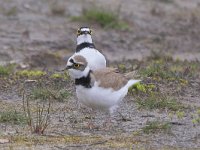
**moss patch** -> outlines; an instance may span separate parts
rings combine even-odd
[[[135,84],[130,88],[129,89],[130,92],[138,92],[136,93],[141,92],[146,93],[153,94],[156,89],[156,86],[153,84],[144,84],[139,82]]]
[[[53,73],[50,77],[50,78],[55,79],[60,79],[69,80],[69,76],[67,72],[63,72],[65,73],[60,74],[62,73]]]
[[[164,132],[165,132],[165,133],[170,131],[171,127],[171,125],[170,124],[166,122],[166,123],[155,121],[151,121],[153,122],[148,122],[146,126],[142,128],[142,131],[147,134],[153,133]]]
[[[40,77],[46,75],[46,72],[45,72],[38,70],[24,70],[22,71],[18,71],[16,74],[23,77],[23,76],[28,77]]]

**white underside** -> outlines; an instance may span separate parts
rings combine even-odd
[[[88,66],[89,66],[91,70],[95,70],[103,68],[107,67],[106,66],[106,60],[104,56],[97,50],[92,48],[85,48],[83,49],[79,52],[74,54],[76,55],[80,55],[86,58],[87,62],[88,62]]]
[[[97,81],[92,88],[85,88],[82,86],[76,86],[76,91],[79,101],[85,105],[94,109],[107,110],[111,112],[112,113],[117,107],[119,103],[126,95],[128,91],[128,88],[134,84],[135,83],[139,81],[140,80],[130,80],[126,85],[117,91],[113,91],[110,87],[110,89],[106,89],[98,86],[98,85]]]

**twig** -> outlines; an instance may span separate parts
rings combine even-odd
[[[146,117],[144,118],[149,117],[155,117],[155,115],[146,114],[148,115],[143,115],[140,117]]]
[[[27,117],[27,121],[31,131],[33,133],[43,134],[45,130],[48,126],[49,125],[50,111],[51,105],[51,101],[50,99],[47,107],[47,111],[45,111],[45,103],[41,104],[38,102],[37,101],[36,108],[37,106],[36,115],[36,119],[34,118],[32,113],[31,112],[31,108],[29,98],[31,98],[26,95],[25,87],[25,83],[33,82],[37,82],[34,80],[26,80],[23,85],[23,92],[22,90],[23,98],[23,105],[24,113],[25,113]],[[52,92],[51,95],[53,95]]]
[[[43,133],[45,129],[46,129],[49,124],[48,125],[49,121],[50,113],[51,104],[51,100],[49,100],[49,104],[47,110],[45,121],[44,125],[43,126],[42,133]]]
[[[122,118],[121,120],[126,122],[127,121],[131,121],[131,119],[130,118],[126,118],[126,117],[121,114],[123,113],[118,112],[119,114]]]
[[[107,140],[103,140],[105,141],[100,141],[89,144],[75,145],[71,145],[63,147],[55,146],[54,147],[64,150],[68,149],[70,147],[85,147],[97,145],[106,143],[107,142],[109,141]]]
[[[170,124],[175,125],[187,125],[185,123],[175,122],[170,122]]]
[[[23,111],[26,112],[25,101],[25,92],[24,87],[22,93],[23,106]]]
[[[103,140],[105,141],[100,141],[93,143],[92,143],[87,146],[100,145],[98,144],[103,144],[109,141],[107,140]]]

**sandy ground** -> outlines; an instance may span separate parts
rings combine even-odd
[[[49,61],[47,56],[46,58],[44,53],[55,53],[61,56],[66,56],[72,54],[75,48],[76,42],[76,36],[75,34],[78,27],[85,25],[93,27],[94,33],[93,38],[97,48],[101,49],[110,61],[126,59],[141,59],[150,55],[151,51],[163,51],[171,54],[175,58],[193,60],[200,59],[199,48],[200,50],[199,37],[200,30],[199,25],[200,17],[199,4],[198,0],[193,0],[189,2],[186,0],[160,0],[141,1],[137,0],[131,1],[86,1],[61,1],[57,2],[51,0],[37,1],[25,1],[21,0],[13,1],[2,0],[0,10],[0,43],[1,47],[0,52],[0,62],[3,63],[10,61],[25,63],[28,65],[32,64],[34,67],[39,65],[37,57],[45,58],[42,60],[49,66],[57,65],[58,61],[54,58],[55,61]],[[71,21],[70,17],[82,14],[82,10],[92,8],[95,6],[99,6],[106,9],[110,9],[119,14],[120,17],[126,19],[130,24],[130,31],[120,31],[108,29],[107,30],[103,29],[96,25]],[[63,15],[59,16],[52,14],[52,9],[59,7],[64,8],[65,11]]]

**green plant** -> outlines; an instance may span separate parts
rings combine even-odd
[[[140,70],[139,72],[141,75],[142,76],[147,77],[151,77],[165,79],[173,78],[176,79],[177,77],[177,75],[175,71],[172,71],[168,68],[170,67],[169,63],[168,63],[163,60],[155,60],[157,61],[153,61],[145,68]]]
[[[125,65],[124,64],[120,64],[119,63],[118,68],[121,72],[125,73],[126,71],[127,70]]]
[[[27,122],[30,127],[30,129],[32,133],[43,134],[47,127],[48,127],[50,119],[50,110],[52,103],[50,99],[47,100],[47,102],[35,102],[37,103],[33,106],[34,105],[30,103],[30,98],[24,94],[26,93],[24,91],[23,96],[23,106],[24,112],[27,118]],[[35,107],[36,107],[34,111],[32,110],[34,106]]]
[[[200,107],[197,111],[197,113],[200,117]]]
[[[66,99],[69,98],[71,95],[67,90],[63,89],[57,92],[59,93],[56,95],[56,99],[61,102],[63,102],[65,98]]]
[[[185,115],[186,114],[182,111],[178,111],[177,110],[176,115],[178,119],[182,119]]]
[[[18,71],[16,74],[20,76],[31,77],[40,77],[46,75],[46,72],[45,72],[38,70],[21,70],[23,71]]]
[[[31,93],[31,99],[36,100],[40,100],[44,101],[50,99],[52,96],[51,92],[46,88],[34,88]]]
[[[147,125],[146,126],[142,128],[142,131],[147,134],[161,132],[169,132],[169,131],[171,128],[170,124],[166,122],[167,123],[162,123],[157,121],[153,121],[151,122],[147,122]]]
[[[174,111],[177,111],[182,109],[186,107],[182,105],[183,104],[177,102],[174,98],[167,96],[166,96],[162,94],[157,93],[155,94],[149,95],[149,96],[145,98],[146,97],[142,98],[138,97],[136,100],[137,105],[138,103],[139,108],[148,109],[166,109]]]
[[[61,74],[59,73],[55,73],[50,76],[50,78],[55,79],[61,79],[68,80],[69,78],[69,76],[67,72],[65,72]]]
[[[23,85],[21,92],[23,99],[23,107],[25,115],[27,118],[27,122],[30,127],[30,129],[32,133],[43,134],[47,127],[48,127],[50,120],[51,113],[52,107],[52,103],[55,101],[53,100],[62,101],[70,96],[70,93],[66,90],[60,88],[55,90],[55,89],[52,88],[52,82],[49,84],[44,83],[42,80],[38,80],[33,83],[35,84],[32,89],[28,89],[24,88],[27,87],[32,80],[26,80]]]
[[[134,92],[140,92],[148,94],[154,94],[154,92],[156,88],[157,87],[153,84],[144,84],[139,82],[135,84],[130,88],[129,87],[129,91]]]
[[[22,113],[15,111],[3,111],[5,112],[0,112],[0,121],[1,123],[5,123],[20,124],[24,124],[26,122],[26,118]]]
[[[50,78],[56,79],[60,79],[63,78],[62,74],[55,73],[51,75]]]
[[[68,91],[64,89],[58,90],[54,90],[50,89],[52,90],[45,88],[37,88],[33,89],[30,95],[31,99],[34,100],[38,100],[45,101],[49,99],[52,99],[62,102],[71,95]]]
[[[27,118],[27,122],[30,127],[30,129],[32,133],[43,134],[47,127],[48,127],[50,120],[50,112],[52,104],[52,99],[53,95],[47,90],[40,88],[33,89],[33,91],[31,92],[27,92],[26,88],[25,90],[25,85],[30,81],[26,81],[23,85],[22,93],[23,101],[23,107],[24,113]]]
[[[101,26],[105,28],[115,28],[124,30],[129,28],[128,24],[125,22],[119,19],[118,15],[113,13],[114,12],[104,10],[99,8],[95,8],[93,9],[88,9],[84,11],[83,10],[83,15],[79,17],[73,17],[72,19],[76,21],[85,21],[93,23],[97,23]]]
[[[12,64],[5,66],[0,65],[0,76],[6,76],[10,74],[13,70],[14,65]]]
[[[171,121],[172,119],[174,114],[171,112],[170,113],[169,111],[168,116],[170,119]]]
[[[17,15],[18,10],[16,6],[12,6],[14,7],[4,8],[6,7],[0,7],[0,13],[1,13],[7,16],[13,16]]]
[[[198,124],[200,122],[200,118],[194,118],[193,120],[192,118],[192,122],[194,126]]]
[[[192,122],[194,126],[200,123],[200,111],[199,107],[193,115],[192,113],[192,119],[193,117]]]
[[[144,66],[139,69],[139,74],[143,77],[150,77],[155,80],[161,81],[162,80],[173,81],[173,82],[175,81],[181,84],[182,85],[187,85],[188,83],[188,78],[193,77],[198,74],[199,67],[198,62],[194,62],[180,61],[178,60],[174,61],[171,57],[167,56],[160,56],[160,54],[154,53],[153,56],[150,57],[148,61],[149,63],[144,65]]]

